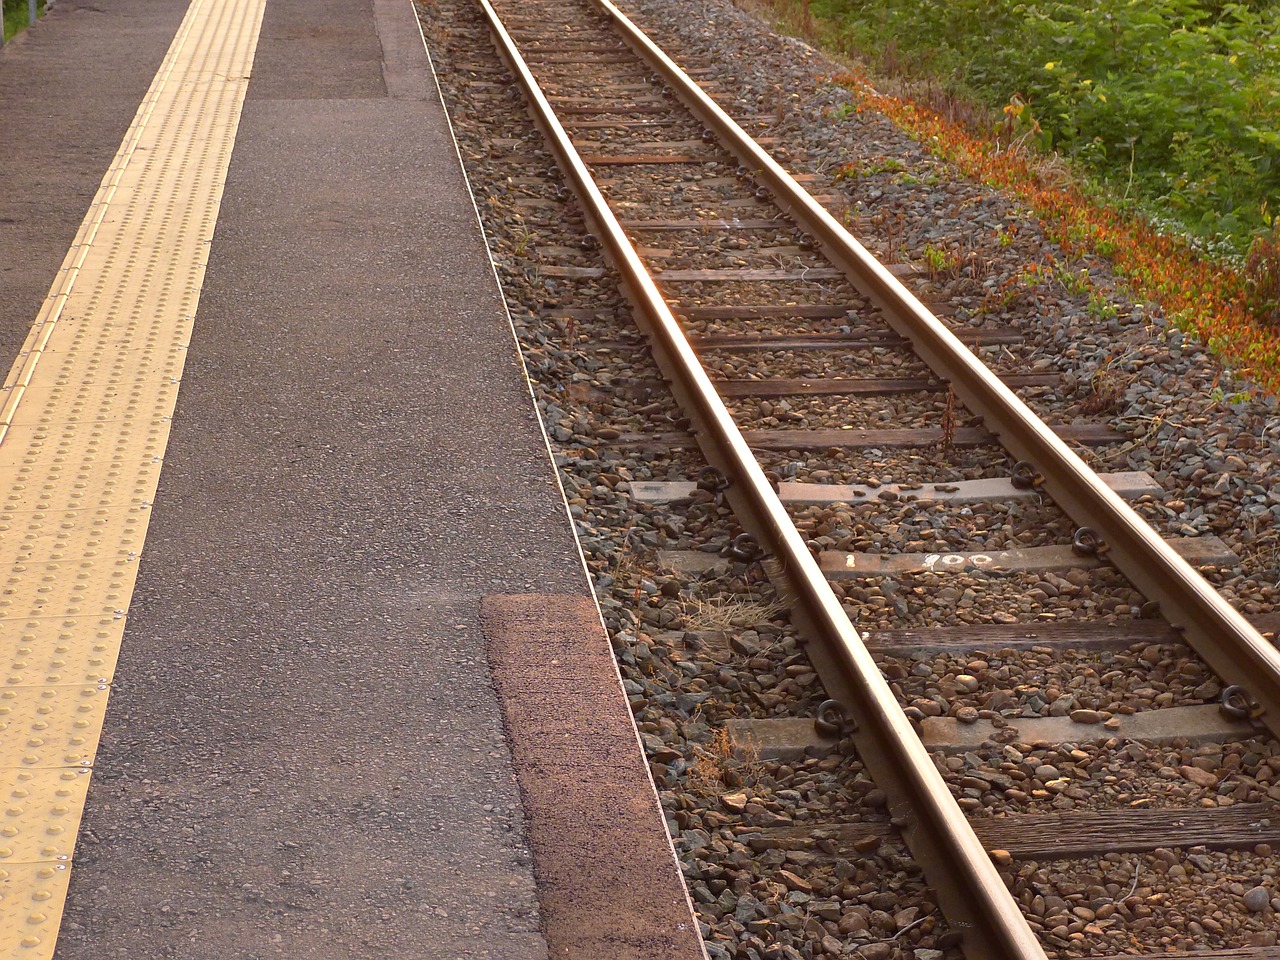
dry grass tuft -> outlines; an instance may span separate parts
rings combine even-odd
[[[686,614],[685,623],[687,628],[694,631],[726,630],[748,628],[778,616],[786,611],[786,605],[778,601],[766,601],[736,597],[715,597],[708,600],[696,600],[694,611]]]
[[[718,796],[727,789],[736,789],[742,785],[755,783],[764,771],[760,763],[758,746],[751,740],[735,742],[724,727],[716,730],[711,740],[706,747],[694,746],[698,761],[687,773],[686,784],[689,791],[704,797]]]

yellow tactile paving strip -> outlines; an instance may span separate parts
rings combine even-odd
[[[165,448],[215,223],[266,0],[194,0],[77,235],[56,281],[0,393],[0,958],[51,958],[64,906],[75,842]]]

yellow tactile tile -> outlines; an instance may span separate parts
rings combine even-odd
[[[69,867],[155,494],[265,0],[194,0],[79,230],[26,341],[0,391],[0,957],[51,958],[65,901]]]
[[[110,683],[113,677],[126,621],[124,613],[113,613],[103,616],[40,618],[6,622],[7,637],[0,660],[0,686],[18,686]]]
[[[41,861],[29,863],[0,863],[0,945],[5,957],[19,960],[52,957],[66,899],[70,867],[63,861]]]
[[[138,462],[162,457],[169,436],[171,415],[166,412],[146,421],[117,420],[104,422],[45,424],[18,424],[11,426],[0,444],[0,466],[32,463],[79,466],[91,462]]]
[[[0,621],[40,619],[55,616],[87,616],[96,618],[125,613],[130,600],[137,571],[137,555],[120,555],[14,565],[11,569],[0,574]]]
[[[148,341],[138,345],[110,330],[90,329],[91,340],[84,340],[73,349],[47,348],[41,354],[42,378],[45,383],[81,383],[92,386],[102,380],[143,380],[178,380],[186,362],[187,344],[159,344]],[[0,406],[4,405],[11,388],[0,389]],[[25,360],[25,354],[18,359]]]
[[[55,589],[71,603],[66,587],[51,587],[46,577],[41,584],[32,584],[30,577],[42,575],[31,569],[39,564],[75,562],[82,559],[97,559],[114,572],[121,558],[135,557],[140,553],[150,515],[149,503],[139,503],[126,506],[64,511],[0,512],[0,542],[4,543],[8,568],[0,567],[0,583],[6,584],[0,595],[0,620],[49,616],[50,595]],[[97,599],[114,609],[122,605],[114,600],[115,587],[106,589],[107,580],[101,580],[103,587]],[[84,579],[67,569],[68,579]],[[75,610],[72,615],[82,615],[84,610]],[[118,580],[118,575],[112,571],[111,580]]]
[[[53,769],[0,768],[0,869],[7,863],[32,863],[42,861],[71,861],[91,772],[84,768]]]
[[[43,768],[88,767],[96,749],[106,708],[108,687],[105,683],[95,685],[11,687],[0,690],[0,766],[24,769]]]
[[[11,423],[15,425],[41,425],[109,422],[117,420],[132,421],[149,421],[155,418],[155,410],[175,406],[179,383],[177,378],[123,382],[119,379],[90,382],[77,382],[68,377],[59,382],[26,388],[24,402],[15,409]]]
[[[137,506],[152,501],[163,462],[157,458],[136,458],[113,460],[107,464],[91,461],[60,463],[33,456],[31,461],[12,466],[0,464],[0,515],[24,513],[80,510],[97,508]]]

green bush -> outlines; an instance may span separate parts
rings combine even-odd
[[[1009,103],[1026,104],[1018,126],[1112,184],[1119,193],[1140,200],[1151,214],[1177,221],[1204,238],[1227,240],[1238,253],[1247,249],[1251,238],[1269,226],[1280,202],[1280,0],[1217,3],[1210,0],[1079,0],[1053,3],[1006,0],[956,0],[942,5],[912,0],[814,0],[814,12],[836,23],[871,60],[914,76],[942,77],[959,90],[996,108]]]
[[[29,0],[0,0],[0,5],[3,11],[3,22],[4,36],[6,40],[28,26],[29,14]],[[45,5],[45,0],[38,0],[38,12],[43,12]]]

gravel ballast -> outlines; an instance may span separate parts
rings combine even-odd
[[[887,822],[886,797],[867,777],[851,745],[789,763],[742,753],[723,734],[726,719],[812,716],[825,696],[783,608],[757,569],[724,558],[704,574],[682,573],[659,562],[659,549],[718,553],[740,530],[727,510],[708,492],[676,504],[641,504],[628,496],[631,481],[693,479],[703,464],[696,451],[620,446],[626,434],[678,432],[681,420],[598,253],[587,244],[576,203],[560,195],[553,165],[517,100],[501,92],[503,75],[473,8],[440,0],[422,14],[468,169],[632,707],[712,958],[955,957],[938,943],[946,928],[919,870],[899,849],[780,844],[768,830],[811,823]],[[725,2],[641,0],[627,10],[686,66],[716,66],[722,101],[740,115],[782,113],[771,130],[791,169],[816,175],[815,193],[844,193],[850,221],[880,235],[868,243],[891,260],[921,262],[931,248],[948,250],[956,269],[907,281],[927,302],[943,304],[958,328],[1020,331],[1022,343],[981,346],[980,354],[998,370],[1061,373],[1061,387],[1026,393],[1029,404],[1053,422],[1102,417],[1128,438],[1121,444],[1079,451],[1100,470],[1148,470],[1166,494],[1137,501],[1137,510],[1167,536],[1217,535],[1241,558],[1206,575],[1248,615],[1272,614],[1280,572],[1277,402],[1227,373],[1148,304],[1128,303],[1101,261],[1030,272],[1057,252],[1015,202],[962,179],[881,118],[849,111],[847,91],[826,79],[839,68]],[[1068,861],[1011,860],[1000,869],[1052,956],[1276,944],[1275,873],[1267,852],[1173,849]],[[1280,745],[1261,737],[1227,744],[1001,744],[936,761],[962,807],[975,817],[1131,806],[1204,808],[1280,801]],[[996,719],[1068,716],[1085,728],[1142,710],[1212,703],[1222,686],[1185,646],[1144,644],[1112,651],[1002,649],[880,658],[880,666],[904,705],[924,716]],[[1116,625],[1143,618],[1145,599],[1113,571],[994,575],[971,571],[841,581],[836,593],[858,626],[881,629],[1097,619]],[[1051,502],[945,505],[878,501],[792,510],[804,535],[823,549],[884,551],[994,550],[1070,541],[1073,525]],[[830,483],[953,482],[1008,474],[1008,457],[987,447],[771,452],[761,458],[781,479]],[[908,393],[880,402],[839,398],[731,401],[744,427],[936,425],[942,406],[936,393]],[[704,352],[716,375],[728,378],[919,375],[905,350],[878,348],[874,355]],[[741,246],[685,250],[686,236],[646,234],[665,269],[735,267],[761,246],[800,263],[787,233],[762,233]],[[694,182],[656,174],[647,188],[627,187],[628,201],[678,191],[700,204],[732,195],[718,168]],[[790,282],[734,289],[733,303],[825,302],[813,284]],[[780,321],[777,332],[846,332],[880,322],[849,290],[850,316],[803,325]],[[715,284],[674,281],[664,286],[681,307],[710,302]],[[744,321],[689,322],[700,335],[743,331]],[[616,151],[638,140],[596,138]],[[554,275],[565,264],[586,269],[576,276]],[[669,136],[696,140],[697,125]]]

